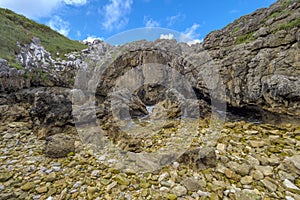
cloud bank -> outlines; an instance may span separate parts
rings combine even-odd
[[[109,0],[110,3],[104,6],[104,20],[102,24],[103,28],[106,30],[110,31],[114,29],[119,29],[126,25],[127,24],[129,19],[128,19],[127,15],[130,13],[133,0]]]
[[[68,34],[70,30],[70,24],[66,21],[65,21],[61,18],[58,16],[53,16],[50,21],[49,21],[47,25],[51,27],[53,29],[62,34],[66,36],[68,36]]]
[[[76,6],[81,6],[87,3],[87,0],[25,0],[1,0],[0,3],[0,7],[6,8],[14,11],[32,19],[37,19],[43,17],[49,17],[56,9],[60,8],[65,5]]]

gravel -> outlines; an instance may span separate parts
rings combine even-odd
[[[173,162],[153,172],[141,173],[130,169],[122,170],[111,166],[113,159],[103,155],[99,155],[88,147],[76,140],[77,146],[74,152],[62,158],[51,158],[44,155],[45,141],[37,139],[26,122],[17,122],[0,125],[0,199],[44,199],[48,200],[61,199],[237,199],[241,200],[256,199],[299,199],[300,191],[299,163],[300,141],[298,135],[300,127],[283,126],[279,127],[266,124],[253,124],[242,121],[227,123],[220,132],[214,147],[217,155],[217,166],[198,169],[191,165],[179,162]],[[201,138],[206,134],[210,134],[207,126],[199,124],[199,133],[193,140],[191,148],[199,147],[204,144]],[[115,162],[119,158],[113,158]],[[247,127],[246,131],[243,127]]]

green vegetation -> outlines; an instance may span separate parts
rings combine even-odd
[[[291,0],[282,0],[282,6],[281,7],[282,9],[286,9],[288,6],[289,4],[290,6]]]
[[[48,51],[55,57],[57,52],[59,52],[59,56],[63,57],[64,54],[69,53],[73,51],[79,51],[87,47],[85,45],[77,41],[73,41],[62,35],[54,31],[49,27],[35,22],[13,12],[7,9],[0,8],[0,57],[8,60],[10,65],[15,65],[16,61],[15,55],[20,51],[17,46],[17,42],[20,42],[22,44],[29,44],[32,38],[36,37],[40,38],[41,43],[45,48]]]
[[[232,32],[234,35],[240,30],[240,27],[235,27]]]
[[[291,21],[290,22],[285,24],[281,24],[278,29],[279,30],[287,30],[291,29],[295,27],[299,27],[300,25],[300,18],[296,18],[298,19],[295,19]]]
[[[11,63],[11,67],[13,67],[19,70],[24,69],[24,67],[20,64],[22,63]]]
[[[285,13],[286,12],[283,11],[279,12],[275,12],[271,14],[268,18],[269,19],[278,17]]]
[[[247,43],[256,39],[257,38],[253,37],[254,32],[250,32],[250,33],[243,35],[238,36],[236,40],[236,44],[238,44]]]

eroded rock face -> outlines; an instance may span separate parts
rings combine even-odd
[[[157,40],[153,42],[140,41],[131,43],[118,47],[114,47],[100,41],[90,44],[88,49],[81,52],[67,55],[67,60],[54,60],[51,56],[40,44],[37,38],[33,39],[32,43],[28,45],[19,45],[21,52],[18,57],[24,69],[10,68],[5,60],[0,60],[0,119],[6,121],[31,120],[35,131],[42,138],[54,134],[64,132],[75,133],[72,111],[72,95],[82,104],[87,106],[79,112],[86,118],[88,122],[97,118],[101,120],[108,120],[112,114],[112,107],[119,107],[118,115],[125,117],[129,113],[130,117],[140,117],[148,114],[145,106],[160,104],[169,110],[169,118],[175,118],[188,112],[192,118],[198,113],[193,113],[198,106],[200,117],[205,117],[210,111],[211,102],[222,102],[234,108],[254,107],[258,110],[265,110],[277,114],[285,114],[297,119],[300,114],[300,91],[299,22],[299,12],[300,5],[298,1],[279,1],[267,9],[261,9],[252,14],[242,17],[223,29],[211,33],[205,38],[203,43],[191,46],[184,43],[178,43],[174,40]],[[126,101],[113,103],[107,99],[115,92],[121,91],[125,88],[129,89],[127,93],[121,93],[118,97],[125,97]],[[185,110],[181,110],[181,97],[185,98],[190,106]],[[168,95],[171,89],[176,89],[180,95],[174,95],[180,98],[176,99]],[[96,110],[96,115],[91,115],[90,108]],[[91,95],[96,99],[91,101]]]
[[[300,112],[299,102],[300,92],[299,88],[300,66],[300,59],[299,55],[300,49],[299,37],[300,33],[299,24],[299,12],[300,5],[299,1],[291,1],[288,3],[285,1],[279,1],[267,9],[261,9],[249,15],[242,17],[223,29],[210,33],[204,40],[203,45],[205,49],[209,51],[212,58],[220,63],[222,78],[227,89],[227,102],[236,107],[240,107],[250,105],[254,105],[263,109],[276,113],[282,113],[295,116],[299,116]]]

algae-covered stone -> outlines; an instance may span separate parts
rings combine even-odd
[[[173,194],[168,194],[164,196],[169,200],[176,200],[177,199],[177,195]]]
[[[4,182],[10,179],[13,175],[11,172],[3,172],[5,173],[0,173],[0,182]]]
[[[55,172],[52,172],[46,176],[45,179],[46,182],[51,182],[55,181],[57,177]]]
[[[124,185],[129,185],[130,183],[130,181],[125,177],[118,174],[118,175],[115,176],[115,180],[119,183],[117,184]]]
[[[35,187],[35,184],[32,182],[28,182],[22,186],[21,189],[24,191],[28,191]]]
[[[36,188],[37,193],[41,194],[42,193],[46,193],[48,191],[48,187],[46,186],[42,186],[44,187],[40,187]]]

